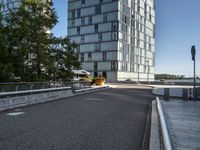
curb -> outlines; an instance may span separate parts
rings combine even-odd
[[[146,125],[144,134],[143,141],[142,150],[149,150],[149,145],[150,143],[149,138],[150,140],[150,135],[151,121],[151,116],[152,108],[152,104],[149,104],[147,115],[146,120]]]
[[[150,137],[149,150],[161,150],[161,145],[159,129],[159,119],[157,110],[156,101],[154,101],[156,100],[152,101],[152,107],[151,118],[151,122]]]

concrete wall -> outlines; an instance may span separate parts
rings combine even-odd
[[[13,108],[24,106],[32,104],[41,103],[59,98],[72,96],[73,94],[71,88],[66,87],[64,88],[54,88],[50,89],[34,90],[28,91],[12,92],[0,93],[0,111],[1,111]]]

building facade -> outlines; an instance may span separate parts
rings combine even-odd
[[[155,54],[155,4],[154,0],[68,0],[68,35],[71,40],[79,45],[76,51],[80,54],[80,60],[82,63],[82,68],[90,72],[95,76],[102,75],[106,77],[108,81],[123,81],[127,80],[140,81],[150,81],[154,80]]]
[[[10,10],[8,9],[13,10],[18,9],[23,1],[31,1],[35,2],[33,1],[37,2],[41,2],[52,1],[50,0],[0,0],[1,8],[0,6],[0,11],[5,14]]]

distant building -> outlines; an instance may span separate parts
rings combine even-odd
[[[154,80],[155,54],[155,11],[154,0],[68,0],[68,35],[71,40],[79,44],[79,48],[76,50],[80,55],[80,60],[82,63],[82,68],[91,72],[95,76],[101,74],[106,77],[110,81],[121,81],[130,79],[136,81],[141,81]]]
[[[19,8],[20,4],[21,4],[21,0],[0,0],[1,8],[1,12],[5,13],[9,11],[10,8],[11,10]]]
[[[50,0],[0,0],[1,7],[0,10],[1,12],[6,13],[10,10],[8,9],[15,10],[13,9],[18,9],[23,1],[34,1],[39,2],[52,1]]]

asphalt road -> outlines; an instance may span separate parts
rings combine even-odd
[[[143,140],[146,123],[146,118],[148,109],[148,105],[154,97],[151,94],[151,90],[147,89],[134,89],[128,86],[121,88],[120,87],[101,91],[94,93],[77,96],[56,101],[13,110],[0,113],[0,150],[140,150],[142,147]],[[19,114],[8,114],[14,112],[19,113]],[[21,111],[24,114],[20,114]]]

